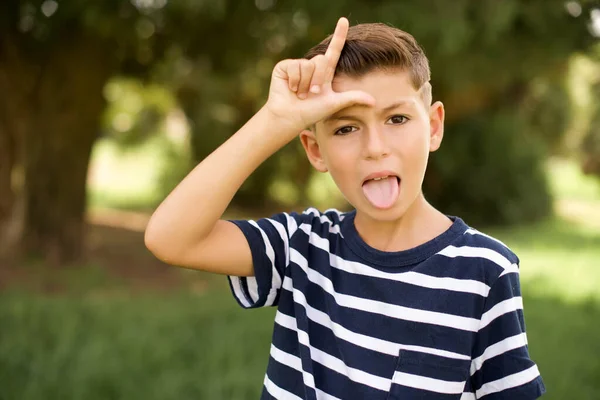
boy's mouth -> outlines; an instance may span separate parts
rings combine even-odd
[[[363,182],[362,187],[363,193],[369,202],[375,207],[381,209],[387,209],[394,205],[399,195],[400,178],[396,174],[386,171],[370,174]]]

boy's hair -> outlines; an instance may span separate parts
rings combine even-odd
[[[380,23],[367,23],[350,26],[344,47],[337,65],[335,73],[357,78],[375,70],[393,70],[398,69],[408,72],[413,86],[419,92],[426,107],[431,105],[432,97],[430,81],[430,69],[428,60],[423,50],[412,35],[399,29]],[[331,39],[331,34],[321,42],[306,53],[304,58],[310,59],[317,55],[325,54]]]

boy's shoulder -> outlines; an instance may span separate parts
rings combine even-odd
[[[499,278],[508,274],[519,274],[520,262],[519,258],[515,252],[505,243],[495,237],[463,223],[463,234],[457,237],[454,243],[442,250],[439,254],[455,259],[460,264],[469,265],[469,270],[476,273],[478,277],[491,287]]]
[[[505,243],[495,237],[477,229],[466,224],[465,227],[464,233],[460,239],[460,246],[471,248],[476,252],[478,251],[483,254],[497,254],[508,260],[513,264],[519,264],[519,259],[515,252]]]

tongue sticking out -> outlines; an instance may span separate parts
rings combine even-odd
[[[374,206],[378,208],[388,208],[392,206],[398,198],[399,190],[399,183],[396,177],[392,176],[390,177],[378,180],[368,180],[363,185],[363,191],[366,197],[371,203]]]

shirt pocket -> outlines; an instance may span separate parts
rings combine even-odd
[[[470,359],[454,359],[431,354],[401,349],[387,400],[460,400],[469,375]]]

